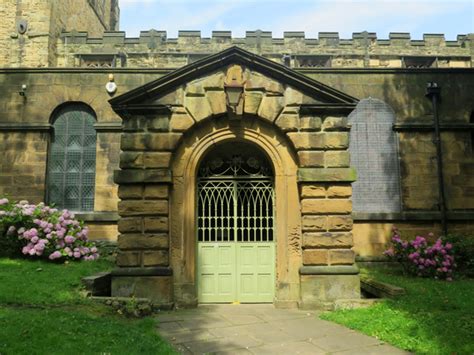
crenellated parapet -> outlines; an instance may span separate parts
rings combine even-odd
[[[282,38],[273,37],[270,31],[247,31],[245,37],[240,38],[232,37],[232,31],[213,31],[211,37],[202,37],[200,31],[178,31],[178,38],[169,38],[166,31],[149,30],[141,32],[138,38],[127,37],[124,31],[107,32],[100,38],[90,37],[87,32],[64,32],[58,44],[58,66],[110,67],[152,67],[173,68],[185,65],[232,46],[239,47],[293,67],[399,67],[415,68],[438,67],[472,67],[474,54],[474,34],[458,35],[456,41],[446,41],[444,34],[424,34],[422,40],[412,40],[409,33],[390,33],[388,39],[379,39],[374,32],[358,32],[353,34],[351,39],[340,38],[338,32],[320,32],[317,38],[306,38],[305,32],[285,32]]]

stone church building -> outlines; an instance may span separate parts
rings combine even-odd
[[[5,0],[0,9],[0,196],[48,203],[72,210],[89,225],[92,238],[117,242],[119,251],[112,280],[112,295],[147,297],[162,305],[194,306],[199,303],[240,302],[267,302],[279,307],[313,307],[340,299],[360,298],[357,261],[379,260],[395,224],[406,237],[429,232],[474,235],[474,34],[459,35],[455,41],[447,41],[442,34],[425,34],[422,40],[412,40],[408,33],[391,33],[387,40],[368,32],[354,33],[351,39],[341,39],[337,33],[320,32],[318,38],[306,38],[304,32],[285,32],[282,39],[262,30],[248,31],[243,39],[232,37],[231,31],[214,31],[211,38],[202,37],[199,31],[180,31],[177,38],[168,38],[166,31],[142,31],[137,39],[120,32],[118,0]]]

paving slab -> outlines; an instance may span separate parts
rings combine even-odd
[[[375,338],[364,335],[337,324],[319,319],[318,312],[312,312],[299,310],[277,309],[270,304],[252,304],[228,305],[219,304],[217,305],[204,305],[192,310],[180,310],[160,313],[157,317],[159,323],[158,332],[173,345],[176,350],[183,354],[327,354],[383,354],[396,355],[409,353],[386,344]]]
[[[335,352],[345,350],[352,350],[374,345],[379,345],[383,342],[375,338],[353,331],[342,334],[333,334],[323,337],[311,340],[311,343],[328,352]]]
[[[178,331],[172,332],[166,331],[162,332],[160,328],[158,328],[159,333],[168,340],[171,344],[183,344],[188,342],[205,341],[215,339],[220,337],[213,334],[208,330],[204,329],[192,330],[193,331],[187,330]]]
[[[291,343],[273,344],[256,347],[249,350],[254,354],[286,354],[306,354],[310,355],[312,354],[317,355],[322,354],[326,354],[324,351],[307,342],[289,342]]]

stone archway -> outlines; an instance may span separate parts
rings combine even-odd
[[[237,141],[256,145],[263,151],[273,165],[275,182],[276,248],[276,275],[275,304],[280,306],[292,304],[295,306],[299,299],[299,276],[298,271],[301,264],[301,218],[298,193],[296,160],[288,141],[271,126],[260,120],[253,117],[245,117],[240,124],[232,126],[227,119],[210,120],[186,137],[174,155],[171,167],[173,174],[173,187],[170,198],[170,234],[171,263],[174,273],[174,287],[175,301],[179,304],[197,304],[196,283],[196,254],[195,243],[196,229],[195,210],[196,206],[195,195],[196,171],[202,159],[210,149],[219,143]]]
[[[160,304],[196,305],[195,230],[195,188],[196,170],[205,153],[214,145],[230,141],[241,141],[257,145],[269,158],[274,167],[275,177],[277,226],[275,304],[279,306],[296,306],[309,307],[341,298],[357,298],[359,294],[358,270],[354,263],[352,228],[351,182],[355,180],[354,170],[349,167],[347,114],[355,107],[356,99],[271,61],[254,55],[239,48],[232,48],[183,68],[111,100],[112,106],[124,119],[124,132],[121,143],[121,169],[115,173],[115,180],[119,185],[119,253],[112,279],[112,295],[148,297]],[[240,88],[239,100],[231,104],[228,87]]]

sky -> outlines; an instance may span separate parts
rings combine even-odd
[[[352,32],[376,32],[379,39],[388,38],[389,32],[410,32],[412,39],[423,39],[423,33],[444,33],[447,40],[455,40],[458,34],[474,33],[474,0],[232,0],[119,0],[121,12],[120,19],[120,29],[126,32],[126,37],[138,37],[141,30],[166,30],[168,38],[176,38],[179,30],[200,30],[202,37],[210,37],[213,30],[231,30],[233,37],[245,37],[245,31],[255,30],[272,31],[273,37],[283,37],[283,31],[305,31],[306,38],[318,38],[318,32],[339,32],[340,38],[352,38]]]

